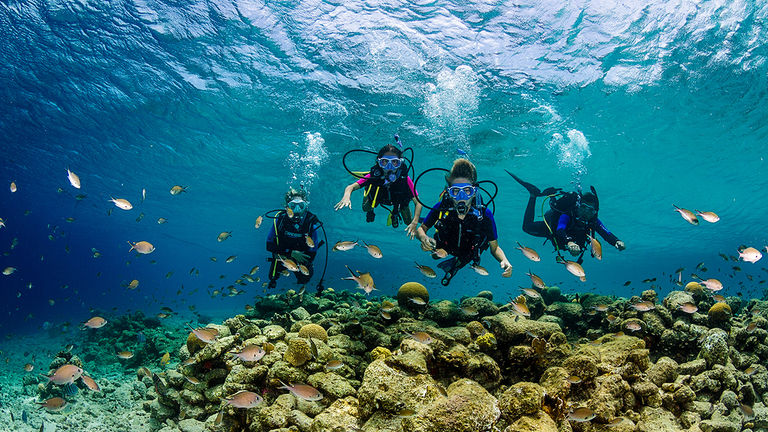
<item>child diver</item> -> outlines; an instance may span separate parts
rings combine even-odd
[[[366,214],[366,222],[373,222],[375,218],[374,208],[378,205],[392,205],[390,217],[392,228],[398,228],[400,216],[407,225],[405,230],[412,240],[415,236],[422,208],[421,204],[418,200],[414,184],[408,173],[408,167],[400,149],[392,145],[386,145],[378,151],[375,164],[365,176],[345,187],[342,199],[333,207],[337,211],[345,207],[351,208],[351,202],[350,197],[352,192],[365,187],[365,191],[362,206]],[[412,200],[415,204],[414,215],[411,215],[409,204]]]
[[[288,269],[293,271],[299,284],[307,284],[313,275],[313,262],[320,245],[319,234],[321,223],[315,214],[308,210],[307,192],[302,188],[298,189],[290,188],[285,195],[285,210],[280,210],[273,218],[273,226],[267,235],[266,244],[267,251],[271,253],[269,275],[269,288],[275,288],[282,269]],[[306,268],[298,271],[302,266]]]
[[[431,210],[422,224],[417,230],[417,235],[424,250],[444,249],[452,257],[438,264],[446,273],[441,282],[445,287],[460,269],[471,262],[475,265],[479,265],[481,255],[484,250],[490,248],[491,253],[499,263],[504,276],[511,275],[512,267],[498,243],[498,239],[495,221],[492,212],[480,202],[476,169],[468,159],[456,159],[453,164],[450,174],[446,176],[447,186],[442,194],[442,199]],[[426,233],[432,226],[436,226],[434,238]]]
[[[577,263],[583,262],[583,255],[589,242],[589,236],[593,237],[597,233],[610,244],[621,251],[626,248],[625,244],[609,231],[598,218],[599,202],[595,189],[591,187],[591,191],[586,193],[576,192],[564,193],[558,188],[550,187],[541,192],[535,185],[524,181],[507,170],[507,173],[528,190],[530,197],[524,214],[522,227],[523,231],[533,236],[543,237],[552,242],[559,256],[561,250],[567,250],[574,256],[578,256]],[[534,221],[535,202],[538,196],[545,196],[551,198],[550,205],[551,209],[544,213],[544,221]]]

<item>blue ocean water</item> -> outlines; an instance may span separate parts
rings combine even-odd
[[[753,2],[693,1],[610,4],[603,2],[302,1],[32,1],[0,1],[0,148],[0,215],[6,223],[0,234],[1,268],[16,267],[15,274],[0,277],[0,321],[6,332],[21,332],[49,323],[85,321],[94,309],[106,315],[139,309],[154,315],[164,305],[178,311],[230,316],[263,292],[260,282],[248,285],[244,296],[210,296],[258,264],[266,281],[265,240],[269,220],[258,231],[253,225],[257,216],[280,205],[287,186],[304,184],[310,192],[311,208],[325,224],[330,242],[359,239],[381,246],[385,258],[376,261],[361,249],[329,255],[325,286],[352,290],[344,265],[372,273],[380,294],[391,295],[405,280],[424,282],[435,298],[456,298],[490,288],[501,300],[530,282],[524,274],[530,269],[566,292],[597,292],[629,296],[651,286],[641,280],[655,278],[659,292],[676,288],[668,278],[678,268],[723,280],[726,295],[764,296],[765,264],[725,262],[717,254],[735,255],[739,245],[766,247],[768,127],[765,5]],[[495,209],[501,245],[515,268],[511,279],[501,279],[494,259],[486,252],[482,262],[492,273],[484,278],[465,268],[447,288],[421,275],[413,263],[436,264],[399,230],[385,226],[382,211],[374,224],[366,224],[360,208],[361,191],[353,195],[353,210],[332,211],[350,177],[341,165],[342,154],[352,149],[378,150],[396,134],[415,151],[415,172],[449,165],[461,149],[478,167],[480,178],[493,180],[500,186]],[[520,230],[527,194],[503,169],[541,186],[598,188],[603,222],[628,245],[623,253],[604,245],[603,261],[586,258],[587,282],[580,282],[554,261],[552,248]],[[718,212],[721,222],[691,226],[673,212],[673,205]],[[439,175],[427,176],[417,186],[425,203],[434,203],[442,185]],[[151,255],[135,256],[126,241],[150,240],[158,249]],[[518,241],[539,251],[543,262],[531,263],[514,248]],[[126,212],[113,206],[109,197],[130,199],[135,209]],[[67,167],[81,176],[80,192],[67,182]],[[374,161],[362,157],[352,161],[353,169],[367,169]],[[188,192],[174,197],[168,192],[173,185],[188,186]],[[296,288],[292,281],[282,278],[278,289]],[[216,242],[222,231],[232,231],[232,238]],[[136,291],[124,286],[133,279],[141,281]],[[316,263],[318,274],[325,257],[321,254]]]

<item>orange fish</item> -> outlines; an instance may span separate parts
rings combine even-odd
[[[25,371],[29,372],[33,371],[34,367],[35,366],[29,363],[27,364],[25,364],[24,369]]]
[[[600,242],[596,238],[589,235],[588,234],[589,241],[590,239],[591,249],[591,255],[598,260],[602,260],[602,247]]]
[[[83,375],[82,374],[81,379],[86,386],[91,390],[95,392],[100,392],[100,388],[99,386],[94,379],[87,375]]]
[[[128,243],[131,247],[128,252],[135,250],[140,254],[149,254],[153,252],[155,248],[152,244],[146,241],[141,241],[133,243],[132,244],[129,240]]]

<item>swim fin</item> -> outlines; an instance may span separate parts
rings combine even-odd
[[[531,196],[541,196],[541,192],[539,188],[532,184],[524,181],[509,171],[505,169],[506,172],[525,188],[527,189]]]

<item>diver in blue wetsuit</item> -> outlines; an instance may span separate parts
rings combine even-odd
[[[267,235],[266,248],[273,255],[268,259],[270,263],[269,276],[269,287],[274,288],[282,270],[286,267],[280,258],[292,260],[297,266],[302,265],[306,266],[306,271],[294,271],[298,284],[306,284],[311,279],[313,272],[313,262],[320,244],[319,233],[321,224],[316,215],[309,211],[306,192],[303,188],[298,190],[291,188],[285,195],[286,210],[280,211],[274,216],[272,228]]]
[[[586,193],[576,192],[563,193],[559,188],[550,187],[541,192],[535,185],[526,182],[508,171],[506,172],[529,191],[530,197],[523,218],[523,231],[533,236],[543,237],[551,241],[560,256],[560,250],[567,250],[574,256],[578,256],[577,262],[581,263],[589,241],[589,236],[595,237],[595,232],[620,251],[626,248],[625,244],[609,231],[598,218],[599,202],[595,189],[591,187],[591,191]],[[550,200],[550,208],[544,215],[544,221],[534,221],[536,197],[545,196]]]
[[[499,245],[495,222],[492,212],[485,206],[480,203],[475,166],[467,159],[457,159],[446,179],[448,184],[442,195],[442,199],[434,206],[418,229],[417,234],[424,250],[433,250],[442,249],[453,256],[438,265],[447,273],[442,280],[442,285],[448,285],[453,276],[463,267],[469,263],[479,265],[481,254],[488,248],[499,263],[504,276],[511,274],[512,267]],[[433,225],[435,228],[434,238],[426,233]]]

